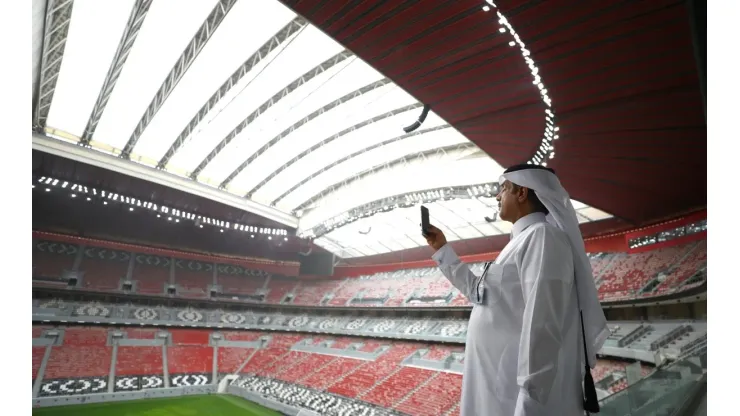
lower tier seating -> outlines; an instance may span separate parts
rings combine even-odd
[[[67,345],[51,347],[51,353],[45,369],[44,379],[68,378],[75,377],[102,376],[107,375],[110,371],[112,347]]]
[[[232,373],[237,371],[240,367],[255,350],[247,348],[242,348],[220,347],[218,350],[218,369],[219,373]]]
[[[310,337],[306,335],[244,331],[222,332],[224,342],[253,342],[266,337],[270,340],[260,348],[219,346],[215,370],[213,358],[215,347],[209,344],[211,329],[123,329],[92,327],[60,327],[58,333],[64,334],[62,345],[33,348],[33,376],[39,371],[46,348],[51,348],[51,356],[44,370],[45,376],[39,394],[45,396],[106,391],[112,362],[115,367],[115,391],[165,387],[162,350],[166,351],[167,368],[172,386],[213,383],[211,376],[214,370],[221,374],[232,374],[241,368],[236,384],[248,389],[267,383],[283,395],[281,400],[298,400],[289,393],[305,389],[324,396],[328,402],[344,403],[347,409],[372,409],[363,414],[390,415],[402,413],[414,416],[429,416],[457,414],[463,376],[444,368],[445,359],[461,348],[432,344],[326,336]],[[625,364],[617,361],[601,360],[593,374],[597,382],[612,376],[604,387],[613,393],[627,386],[623,375]],[[163,338],[155,337],[156,332],[170,332],[171,345],[130,346],[118,344],[115,357],[111,343],[120,342],[106,336],[110,332],[124,332],[126,338],[157,343]],[[420,357],[438,367],[423,368],[406,365],[408,359]],[[34,331],[34,337],[45,336],[37,327]],[[367,348],[354,348],[360,343]],[[327,410],[331,416],[335,410]]]
[[[116,371],[116,376],[137,375],[142,375],[163,374],[163,365],[162,361],[163,351],[163,347],[139,346],[119,346],[117,350]]]
[[[170,374],[186,373],[190,374],[199,373],[211,373],[213,370],[213,348],[208,346],[173,346],[167,348],[167,356],[168,370]]]

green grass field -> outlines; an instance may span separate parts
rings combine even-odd
[[[131,401],[97,404],[88,404],[33,409],[33,416],[279,416],[279,413],[235,396],[225,395],[198,395],[172,398],[156,399],[146,399]]]

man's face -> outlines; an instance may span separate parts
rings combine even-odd
[[[512,222],[512,224],[517,217],[517,213],[519,209],[519,201],[518,203],[519,193],[514,188],[513,184],[509,181],[505,181],[501,187],[499,193],[496,198],[498,202],[499,210],[499,218],[505,221]]]

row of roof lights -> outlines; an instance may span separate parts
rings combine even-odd
[[[88,187],[49,177],[40,177],[37,182],[46,186],[45,191],[50,192],[52,188],[58,186],[63,189],[69,189],[71,198],[77,198],[80,193],[89,201],[94,197],[101,199],[104,205],[108,205],[109,201],[121,203],[130,205],[129,212],[138,207],[156,212],[158,218],[166,217],[166,221],[172,221],[179,223],[181,219],[193,221],[202,229],[204,224],[220,228],[220,232],[224,232],[224,229],[230,229],[252,233],[251,237],[254,238],[254,234],[268,235],[268,239],[272,239],[272,236],[284,236],[287,241],[288,230],[237,224],[191,213],[131,197],[115,193]]]
[[[545,119],[546,125],[543,137],[540,145],[528,163],[547,166],[547,160],[555,157],[554,141],[559,139],[559,128],[556,124],[553,110],[552,101],[539,74],[539,69],[532,58],[530,52],[518,34],[502,13],[498,9],[495,3],[491,0],[486,0],[483,10],[487,12],[495,8],[498,19],[498,23],[502,26],[498,29],[502,33],[509,32],[514,39],[509,42],[509,46],[519,46],[524,59],[530,69],[533,79],[533,84],[537,86],[540,91],[542,101],[545,105]]]

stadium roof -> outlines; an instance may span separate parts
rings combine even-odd
[[[637,223],[703,204],[693,193],[666,187],[666,179],[695,188],[705,171],[693,157],[705,152],[705,131],[685,14],[680,3],[660,1],[616,7],[616,2],[596,2],[573,11],[561,0],[533,6],[511,1],[493,5],[479,1],[367,2],[357,5],[341,1],[267,1],[205,0],[182,6],[181,2],[141,0],[48,0],[39,65],[35,122],[34,148],[160,183],[227,204],[306,231],[360,205],[399,195],[495,182],[505,165],[529,161],[553,165],[576,199]],[[367,218],[330,231],[322,241],[349,245],[355,255],[380,252],[380,237],[371,242],[376,249],[364,249],[346,234],[367,228]],[[414,210],[400,208],[374,216],[373,223],[405,233]],[[460,237],[506,233],[504,226],[477,223],[478,217],[449,230]],[[473,210],[481,207],[479,198],[433,202],[433,216],[460,209]],[[407,134],[402,128],[418,118],[425,103],[433,109],[419,129]],[[584,218],[601,219],[607,215],[596,209]],[[393,238],[392,248],[406,247],[403,239]],[[635,43],[642,47],[627,53]]]

